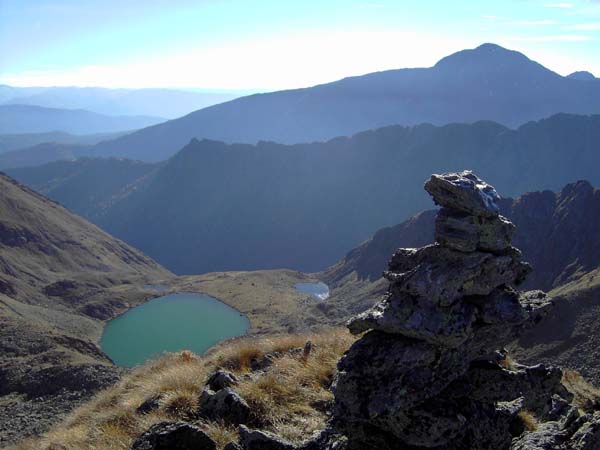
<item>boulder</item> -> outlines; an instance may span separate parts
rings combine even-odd
[[[239,430],[240,442],[244,450],[294,450],[295,446],[279,437],[271,433],[257,430],[249,430],[245,425],[240,425]]]
[[[136,413],[144,415],[154,411],[160,408],[162,396],[160,395],[154,395],[145,400],[136,410]]]
[[[572,450],[595,450],[600,449],[600,412],[596,412],[593,416],[587,418],[586,422],[574,433],[570,440],[570,445]]]
[[[199,400],[199,416],[212,420],[221,420],[227,423],[236,425],[248,423],[251,413],[251,409],[244,399],[236,392],[230,388],[225,388],[215,392],[209,389],[204,389],[201,394]]]
[[[243,450],[243,447],[239,444],[236,442],[230,442],[223,447],[223,450]]]
[[[162,422],[154,425],[136,439],[131,450],[216,450],[216,444],[206,433],[196,426],[182,422]]]
[[[210,389],[214,391],[218,391],[224,388],[230,387],[238,384],[239,380],[234,374],[230,372],[225,370],[219,369],[212,374],[207,380],[207,384]]]

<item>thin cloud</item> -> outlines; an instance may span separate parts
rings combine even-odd
[[[509,38],[513,41],[524,42],[580,42],[593,40],[590,36],[574,35],[550,35],[548,36],[519,37]]]
[[[542,26],[553,25],[557,24],[557,22],[553,20],[536,20],[532,21],[520,21],[512,22],[513,25],[526,26]]]
[[[550,8],[560,8],[565,9],[572,8],[574,4],[570,3],[548,3],[543,5],[545,6],[543,7]]]
[[[377,3],[365,3],[367,4],[363,4],[359,5],[359,8],[364,9],[376,9],[385,8],[386,5],[385,4]]]
[[[582,31],[600,31],[600,23],[587,23],[585,24],[578,24],[567,27],[565,28],[569,30]]]

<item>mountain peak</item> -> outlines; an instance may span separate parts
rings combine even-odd
[[[514,65],[519,64],[537,64],[532,61],[523,54],[519,52],[507,49],[496,44],[490,43],[485,43],[475,48],[459,51],[441,59],[435,66],[439,68],[444,67],[448,67],[483,66],[489,66],[491,62],[495,66],[497,63]]]
[[[576,71],[567,76],[566,78],[585,81],[595,80],[596,78],[593,74],[587,71]]]

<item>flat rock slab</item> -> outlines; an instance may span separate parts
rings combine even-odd
[[[499,215],[499,209],[497,203],[500,197],[494,188],[486,183],[470,171],[464,171],[458,173],[434,174],[425,184],[425,189],[433,198],[436,204],[448,208],[478,216],[487,217],[493,217]]]
[[[391,282],[390,293],[399,297],[406,294],[423,299],[442,306],[450,306],[463,297],[477,295],[481,296],[490,294],[493,290],[502,285],[519,285],[531,271],[530,266],[521,261],[521,254],[517,249],[509,248],[500,255],[484,252],[465,253],[436,245],[432,245],[417,249],[401,249],[393,255],[389,266],[390,270],[383,274]]]
[[[435,224],[435,241],[442,245],[464,252],[472,252],[476,250],[498,252],[509,248],[516,229],[514,224],[502,216],[486,217],[475,216],[467,213],[455,211],[447,208],[442,208],[438,213]]]

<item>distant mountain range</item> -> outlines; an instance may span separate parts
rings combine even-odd
[[[138,115],[174,118],[182,116],[196,110],[233,99],[245,94],[241,92],[198,92],[186,90],[168,89],[114,89],[91,87],[18,87],[0,85],[0,104],[13,104],[34,105],[52,108],[65,109],[83,109],[106,115]]]
[[[138,116],[108,116],[84,110],[60,109],[26,105],[0,105],[0,134],[43,133],[58,131],[74,134],[82,134],[105,133],[137,129],[164,121],[161,117]]]
[[[411,125],[426,123],[437,125],[452,123],[470,123],[481,120],[492,120],[509,127],[514,127],[561,112],[583,114],[600,113],[600,80],[580,74],[564,77],[527,58],[523,54],[491,44],[485,44],[475,49],[460,51],[441,60],[431,68],[390,70],[346,79],[309,88],[252,95],[203,109],[174,120],[141,130],[118,139],[98,145],[93,150],[92,156],[115,156],[150,161],[159,161],[169,158],[192,138],[221,140],[227,142],[255,143],[262,140],[289,143],[318,141],[394,124]]]
[[[0,153],[0,170],[11,168],[31,167],[56,161],[68,160],[72,160],[77,158],[81,152],[88,148],[88,146],[79,144],[71,144],[50,142],[46,142],[26,148],[8,152]]]
[[[103,133],[80,135],[74,135],[62,132],[31,133],[21,134],[0,134],[0,170],[11,168],[36,166],[55,161],[72,160],[83,156],[93,144],[118,137],[126,134],[131,131]]]
[[[600,185],[600,116],[580,116],[561,114],[511,130],[492,121],[441,126],[423,125],[412,127],[392,126],[326,142],[288,146],[265,142],[253,145],[194,140],[164,164],[145,164],[119,160],[87,160],[55,163],[35,168],[11,170],[9,174],[88,218],[116,236],[137,247],[173,271],[183,273],[287,267],[304,271],[318,271],[332,264],[379,228],[398,223],[430,205],[420,185],[433,172],[472,169],[508,196],[541,189],[556,189],[573,180],[586,179]]]
[[[0,154],[34,146],[43,143],[60,143],[69,144],[92,145],[96,144],[104,140],[108,140],[116,138],[129,132],[125,131],[110,133],[99,133],[80,135],[75,135],[59,131],[50,131],[52,132],[38,133],[2,134],[0,134]]]

